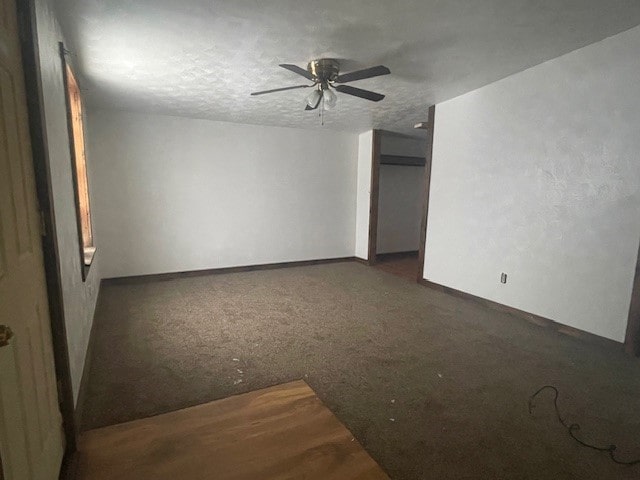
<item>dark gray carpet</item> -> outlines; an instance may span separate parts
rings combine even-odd
[[[620,457],[640,456],[640,362],[616,351],[563,336],[502,313],[428,289],[391,274],[353,262],[335,264],[187,278],[149,283],[103,286],[96,315],[95,337],[82,424],[88,429],[161,413],[288,381],[303,378],[394,479],[639,479],[640,467],[621,467],[610,462],[607,455],[586,449],[573,442],[554,417],[551,394],[542,395],[533,416],[528,415],[527,399],[538,387],[550,383],[560,388],[560,406],[570,421],[580,422],[584,438],[600,444],[618,443]]]

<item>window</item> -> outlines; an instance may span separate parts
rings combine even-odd
[[[66,91],[67,113],[74,188],[82,270],[82,276],[85,280],[95,252],[91,218],[90,201],[86,162],[83,109],[81,93],[75,76],[72,69],[65,59],[65,50],[61,43],[64,72],[64,80]]]

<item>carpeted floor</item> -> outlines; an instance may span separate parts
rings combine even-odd
[[[617,351],[564,336],[477,304],[436,292],[391,274],[353,262],[188,278],[148,283],[103,286],[95,320],[95,336],[82,423],[88,429],[161,413],[297,379],[303,378],[389,474],[395,479],[640,479],[640,467],[615,466],[605,454],[584,448],[571,440],[555,418],[550,393],[539,396],[533,416],[527,410],[528,397],[543,384],[555,384],[560,390],[559,405],[569,421],[583,425],[579,435],[598,444],[617,443],[620,458],[640,457],[640,362]]]

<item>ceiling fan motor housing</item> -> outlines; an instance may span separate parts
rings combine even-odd
[[[334,59],[320,59],[316,60],[312,60],[307,66],[307,70],[318,79],[319,83],[324,84],[331,81],[335,81],[339,72],[339,62]]]

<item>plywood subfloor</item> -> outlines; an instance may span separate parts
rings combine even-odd
[[[301,380],[153,417],[85,432],[81,437],[79,480],[145,480],[194,480],[198,479],[237,480],[304,479],[309,480],[380,480],[389,478],[332,413],[326,408],[307,384]]]

